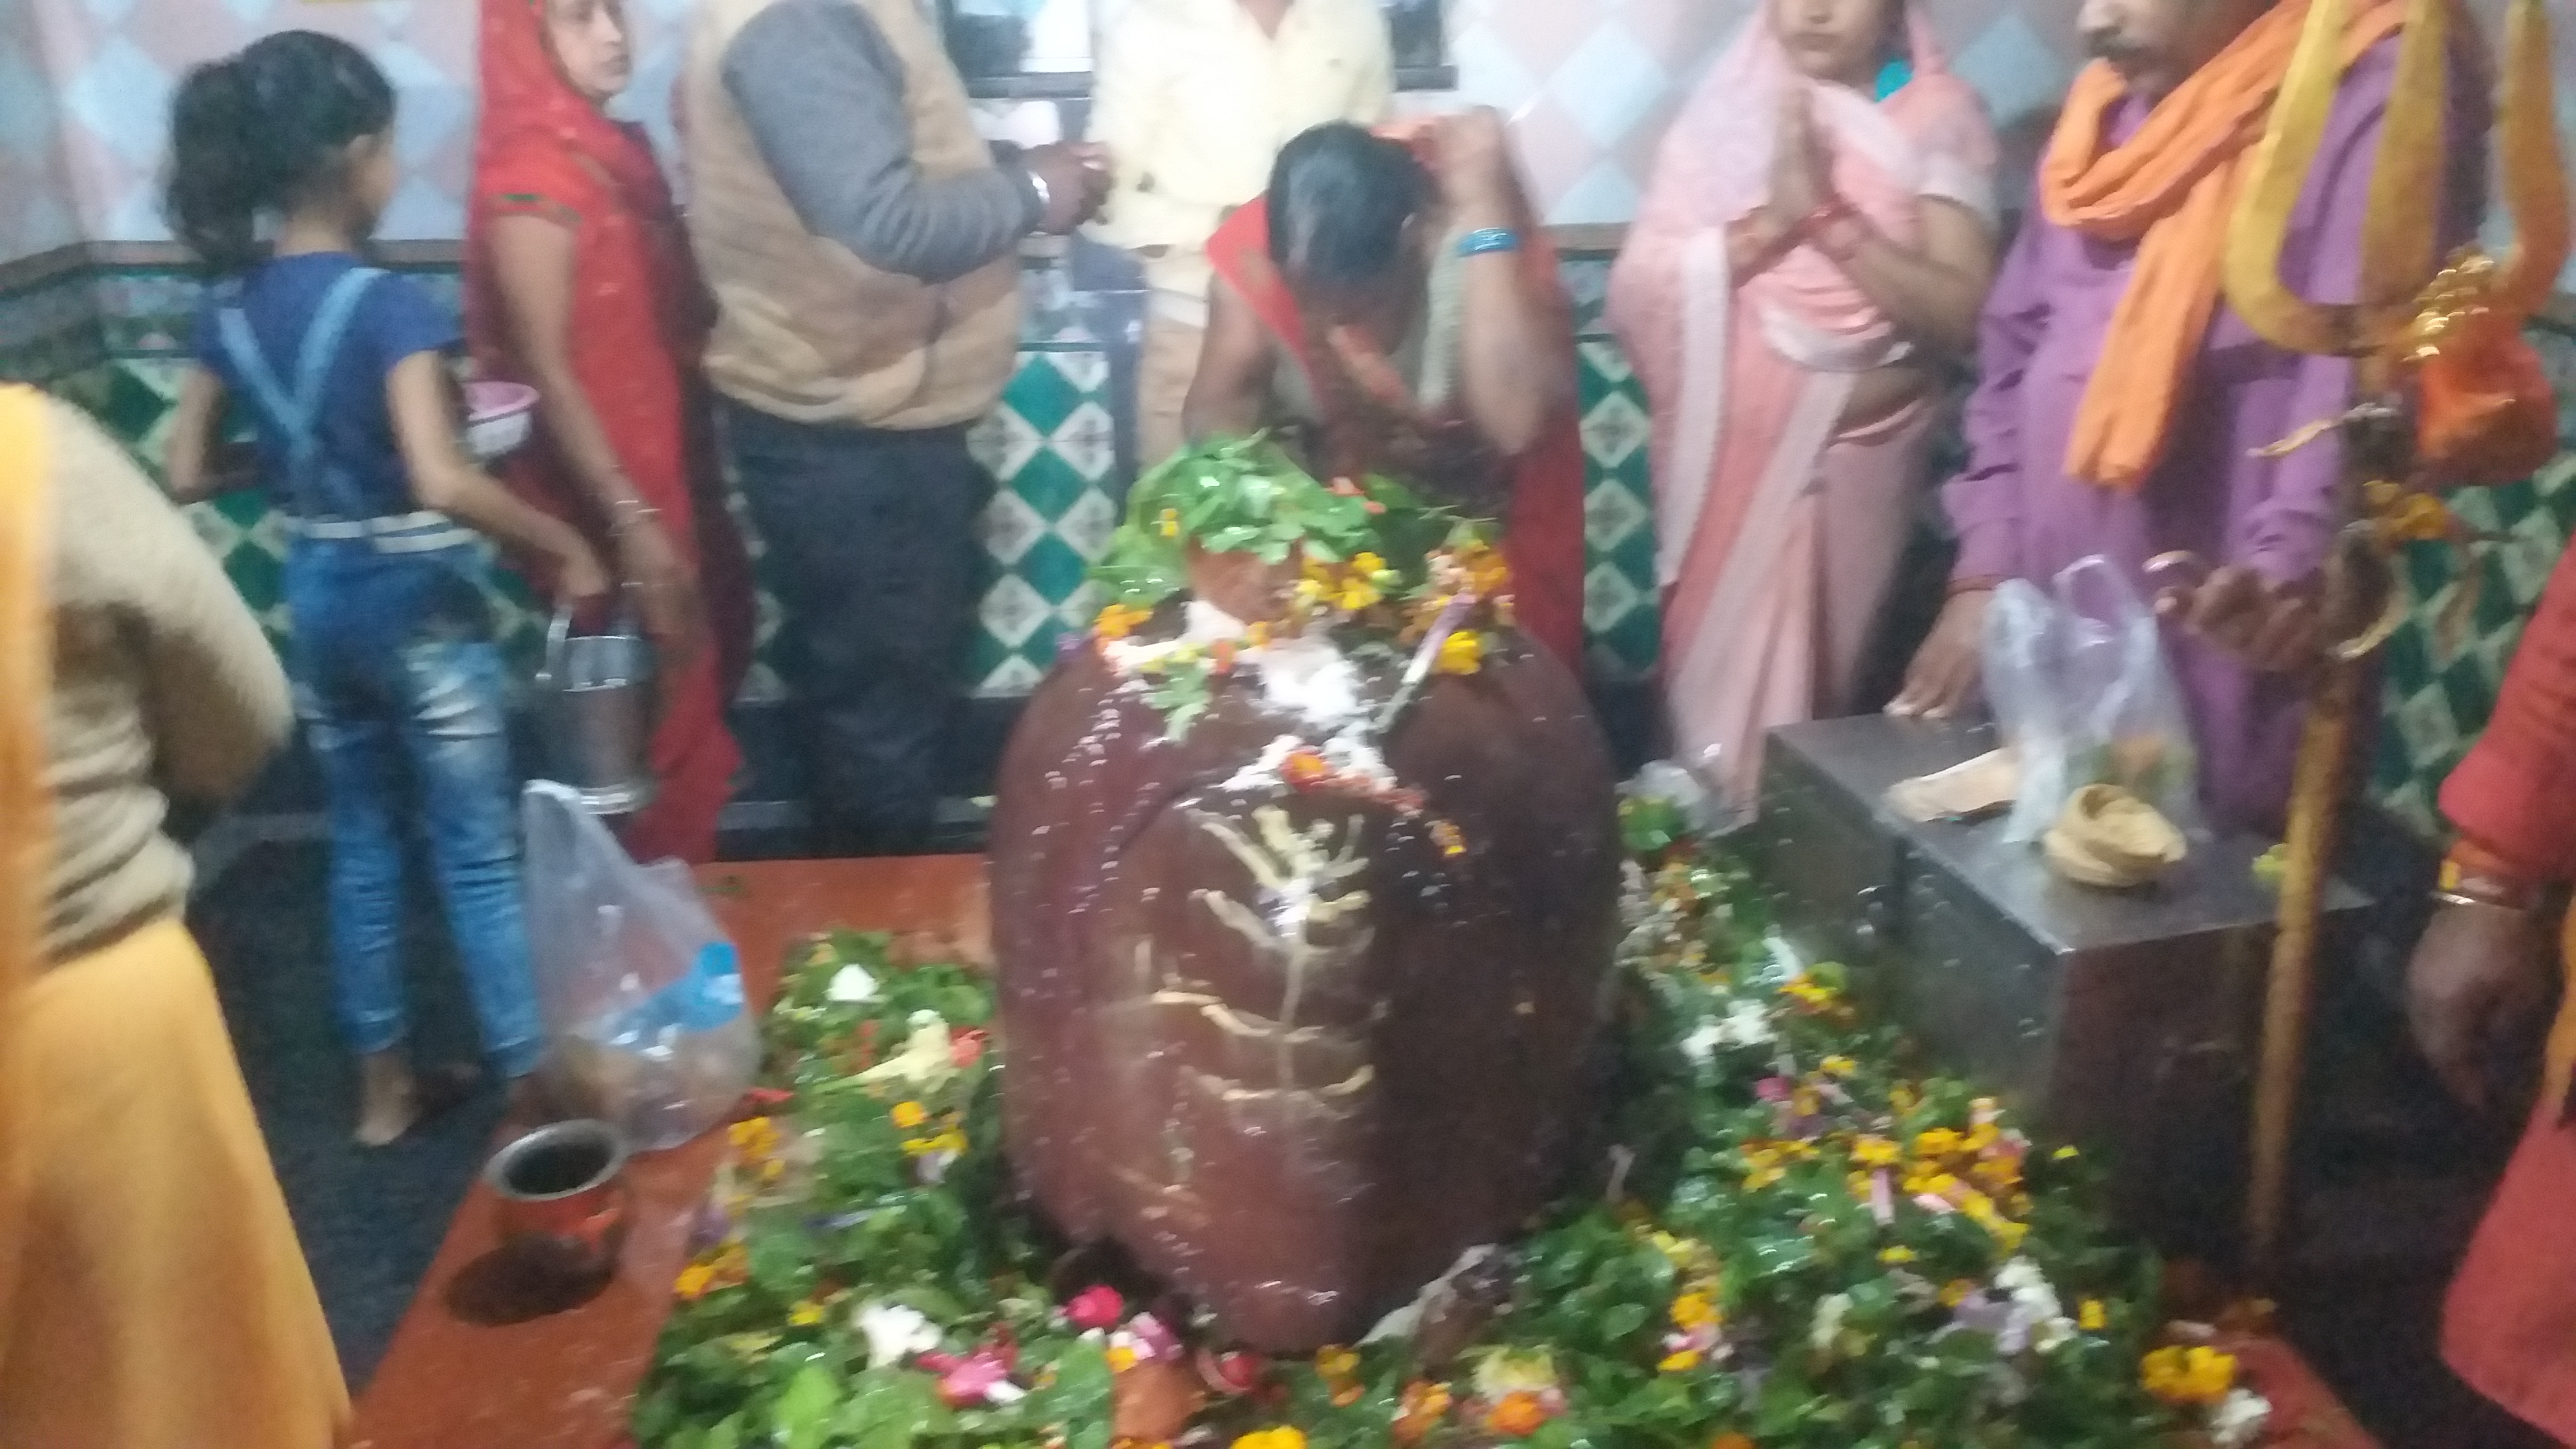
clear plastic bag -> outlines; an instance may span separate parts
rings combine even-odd
[[[2201,834],[2196,754],[2180,692],[2165,656],[2155,614],[2113,565],[2097,554],[2077,561],[2056,576],[2050,593],[2022,580],[2005,581],[1988,611],[1982,645],[1982,681],[2004,740],[2015,754],[2020,779],[2005,838],[2016,843],[2038,839],[2051,827],[2074,791],[2097,782],[2125,787],[2188,834]]]
[[[676,1146],[728,1117],[757,1071],[760,1047],[746,1006],[736,950],[707,910],[685,866],[675,861],[639,866],[567,785],[535,780],[522,794],[527,928],[541,1006],[561,1082],[581,1110],[615,1123],[638,1150]]]

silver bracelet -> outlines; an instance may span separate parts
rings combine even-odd
[[[1045,177],[1035,170],[1024,166],[1022,173],[1027,179],[1035,192],[1040,203],[1042,215],[1052,209],[1052,189]]]

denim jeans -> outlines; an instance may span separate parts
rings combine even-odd
[[[795,697],[821,849],[834,854],[910,853],[928,848],[934,824],[942,746],[950,729],[975,616],[980,554],[973,527],[994,486],[957,428],[900,431],[794,423],[730,402],[723,409],[727,437],[754,521],[765,544],[768,575],[785,610],[783,668]]]
[[[502,663],[474,577],[483,565],[470,547],[387,553],[372,541],[299,538],[288,556],[285,593],[295,626],[290,662],[298,711],[325,777],[331,840],[329,897],[338,1011],[349,1045],[363,1055],[391,1049],[407,1035],[399,940],[408,772],[457,956],[461,960],[487,1055],[499,1073],[512,1079],[533,1069],[545,1045],[523,919],[515,796],[518,783],[506,732]]]

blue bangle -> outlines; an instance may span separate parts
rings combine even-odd
[[[1457,243],[1457,252],[1462,257],[1473,257],[1490,254],[1518,252],[1522,241],[1516,231],[1505,228],[1487,228],[1468,232]]]

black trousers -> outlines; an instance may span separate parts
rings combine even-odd
[[[820,844],[834,853],[910,853],[928,845],[934,822],[941,748],[957,704],[981,571],[973,526],[994,484],[967,449],[963,428],[899,431],[794,423],[730,401],[724,405],[728,442],[746,500],[766,550],[764,571],[784,610],[782,667],[792,691]]]

